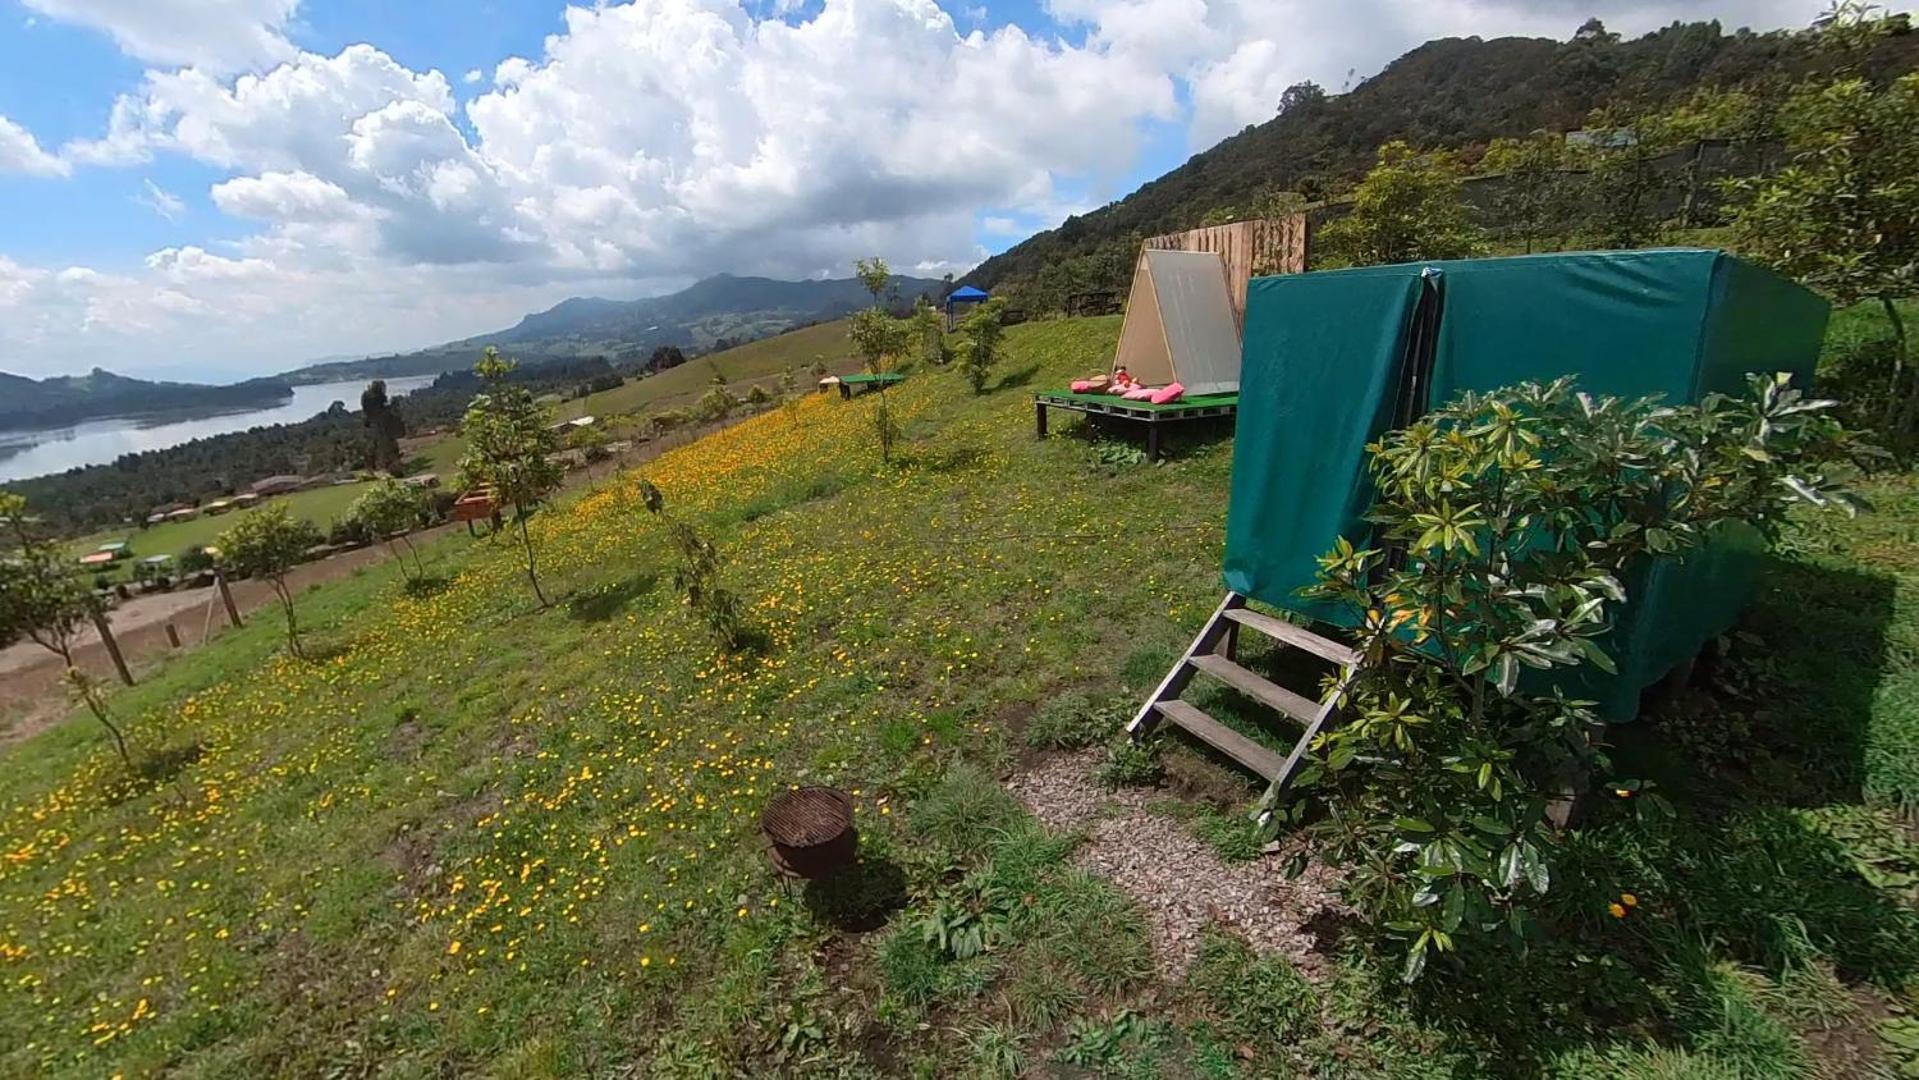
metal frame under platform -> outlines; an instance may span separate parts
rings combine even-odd
[[[1237,395],[1221,395],[1231,400],[1210,400],[1162,405],[1129,401],[1119,397],[1102,398],[1098,396],[1061,393],[1040,393],[1035,395],[1036,435],[1043,439],[1048,433],[1047,409],[1062,409],[1090,415],[1114,416],[1147,424],[1148,458],[1156,462],[1161,456],[1161,426],[1168,423],[1236,415]]]

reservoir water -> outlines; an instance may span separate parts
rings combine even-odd
[[[160,415],[102,418],[46,429],[0,431],[0,482],[65,471],[78,466],[109,463],[124,454],[174,446],[196,439],[267,425],[299,422],[327,410],[334,401],[342,401],[349,409],[358,410],[360,395],[370,380],[359,380],[294,387],[292,396],[273,405],[212,413],[184,414],[176,411]],[[399,396],[432,383],[434,375],[386,379],[389,396]]]

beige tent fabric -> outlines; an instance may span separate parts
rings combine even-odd
[[[1153,386],[1165,385],[1175,380],[1175,373],[1146,252],[1142,251],[1136,267],[1114,365],[1115,369],[1123,366],[1142,384]]]
[[[1161,386],[1178,381],[1193,395],[1237,392],[1240,368],[1240,340],[1224,263],[1218,254],[1144,249],[1137,264],[1115,360],[1144,385]]]

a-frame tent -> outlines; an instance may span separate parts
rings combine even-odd
[[[1143,249],[1137,262],[1115,361],[1145,386],[1161,386],[1180,382],[1188,396],[1236,393],[1239,389],[1240,338],[1223,260],[1214,253]]]

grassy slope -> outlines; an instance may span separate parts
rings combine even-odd
[[[853,369],[844,319],[781,334],[701,358],[659,376],[633,380],[620,387],[562,403],[554,411],[558,419],[589,415],[603,417],[679,408],[694,401],[708,389],[715,370],[725,375],[737,395],[758,382],[775,389],[778,376],[790,367],[803,386],[812,385],[811,366],[821,361],[837,372]],[[176,555],[189,546],[204,546],[232,524],[231,514],[125,532],[110,530],[87,536],[71,545],[76,554],[86,553],[107,540],[127,540],[137,558],[157,554]],[[298,492],[285,497],[290,512],[323,528],[342,516],[367,485],[355,484]],[[456,472],[465,442],[448,434],[419,447],[408,469],[438,473],[448,483]],[[125,571],[131,563],[121,563],[115,569]]]
[[[1782,567],[1755,621],[1777,653],[1753,678],[1772,689],[1766,752],[1738,766],[1751,805],[1688,802],[1668,827],[1602,823],[1581,850],[1623,856],[1646,900],[1630,927],[1573,914],[1582,966],[1555,952],[1489,986],[1461,983],[1448,1009],[1414,1009],[1385,990],[1356,950],[1322,990],[1219,941],[1184,987],[1155,987],[1138,926],[1113,891],[1061,867],[1072,842],[1037,833],[975,776],[942,774],[955,759],[1006,760],[1009,718],[1065,683],[1133,694],[1156,676],[1215,601],[1230,443],[1195,443],[1163,468],[1103,468],[1080,439],[1032,440],[1028,398],[1015,388],[973,398],[953,375],[929,372],[888,394],[913,439],[904,467],[878,468],[868,426],[875,401],[811,396],[653,461],[645,474],[726,553],[728,578],[769,640],[764,654],[721,662],[672,590],[661,525],[638,506],[633,477],[579,494],[535,525],[559,608],[535,613],[511,548],[449,537],[428,554],[451,582],[434,596],[408,597],[389,566],[302,598],[329,658],[306,666],[278,657],[268,619],[222,639],[113,701],[142,750],[190,763],[166,780],[126,785],[90,725],[77,719],[15,749],[0,776],[0,1071],[314,1074],[331,1069],[550,1075],[603,1072],[650,1053],[696,1069],[865,1068],[947,1075],[962,1058],[999,1064],[1067,1049],[1143,1075],[1478,1074],[1500,1069],[1688,1075],[1788,1074],[1813,1059],[1808,1002],[1850,1023],[1853,996],[1831,982],[1833,967],[1878,1001],[1913,976],[1912,916],[1896,887],[1869,887],[1856,871],[1868,849],[1896,872],[1909,848],[1864,801],[1912,803],[1919,497],[1910,478],[1880,483],[1881,518],[1816,531]],[[916,890],[933,888],[956,863],[1016,896],[1011,944],[977,961],[946,963],[924,950],[910,925],[860,938],[832,933],[804,908],[834,901],[782,892],[766,875],[753,822],[770,789],[802,781],[854,789],[864,844]],[[1117,319],[1028,324],[1010,332],[1006,380],[1039,386],[1099,365],[1114,344]],[[1564,893],[1583,912],[1622,883],[1573,865]]]
[[[735,394],[743,394],[754,382],[767,382],[770,390],[779,375],[790,366],[802,386],[812,385],[811,369],[817,361],[840,373],[854,368],[844,320],[837,320],[767,338],[691,361],[675,369],[563,404],[555,414],[565,419],[584,415],[603,416],[682,408],[706,392],[716,371],[725,376]]]

